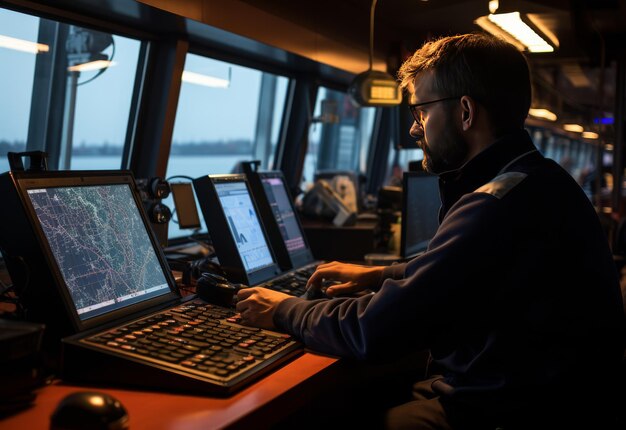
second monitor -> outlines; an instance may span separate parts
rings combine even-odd
[[[403,178],[403,195],[400,256],[404,258],[411,258],[426,250],[431,239],[435,234],[439,226],[438,211],[441,203],[437,176],[421,172],[405,172]]]
[[[313,264],[319,264],[314,257],[301,224],[290,193],[286,185],[285,178],[281,171],[271,171],[267,172],[251,172],[248,176],[254,197],[258,205],[260,214],[267,231],[271,245],[275,253],[281,269],[286,270],[297,268]]]
[[[258,209],[252,198],[250,189],[245,174],[230,174],[228,175],[210,175],[201,177],[194,180],[194,186],[203,215],[207,224],[220,265],[231,281],[254,285],[261,283],[278,275],[281,271],[276,263],[265,232],[258,215]]]

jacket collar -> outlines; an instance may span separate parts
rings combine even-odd
[[[501,137],[458,169],[440,174],[439,181],[442,195],[443,211],[439,214],[443,216],[456,201],[465,194],[472,192],[492,179],[517,158],[536,149],[526,130],[519,130]]]

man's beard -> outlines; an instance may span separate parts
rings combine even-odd
[[[438,136],[434,152],[429,145],[425,143],[423,136],[419,145],[422,149],[424,156],[422,162],[422,167],[428,172],[438,175],[445,172],[458,169],[465,163],[468,153],[468,146],[462,135],[455,130],[448,128],[442,135]]]

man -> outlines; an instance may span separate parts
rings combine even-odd
[[[333,263],[320,266],[309,281],[310,288],[318,288],[325,277],[345,282],[327,289],[329,297],[370,289],[375,292],[358,297],[308,301],[259,288],[240,290],[237,308],[247,324],[284,330],[303,340],[311,348],[339,355],[366,359],[428,347],[436,375],[415,385],[415,400],[390,410],[385,420],[388,428],[469,429],[608,428],[611,417],[609,408],[624,347],[624,317],[618,283],[612,257],[595,212],[576,182],[554,162],[541,156],[523,127],[531,99],[529,71],[524,57],[510,44],[485,35],[471,34],[439,39],[425,44],[400,68],[399,77],[410,95],[410,105],[415,121],[410,131],[423,148],[425,169],[439,175],[442,200],[439,229],[425,253],[409,262],[385,268]]]

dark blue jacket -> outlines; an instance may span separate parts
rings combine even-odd
[[[500,139],[457,170],[440,176],[442,203],[439,229],[425,253],[409,262],[389,267],[385,272],[386,279],[375,293],[361,297],[314,301],[291,298],[279,304],[274,317],[276,326],[303,340],[310,348],[338,355],[362,359],[384,357],[420,348],[429,348],[435,364],[451,387],[450,398],[479,409],[505,415],[523,413],[531,403],[546,405],[559,398],[566,404],[572,396],[591,389],[601,393],[610,389],[623,355],[624,341],[624,313],[617,275],[607,241],[593,207],[577,183],[559,165],[539,154],[525,130]]]

